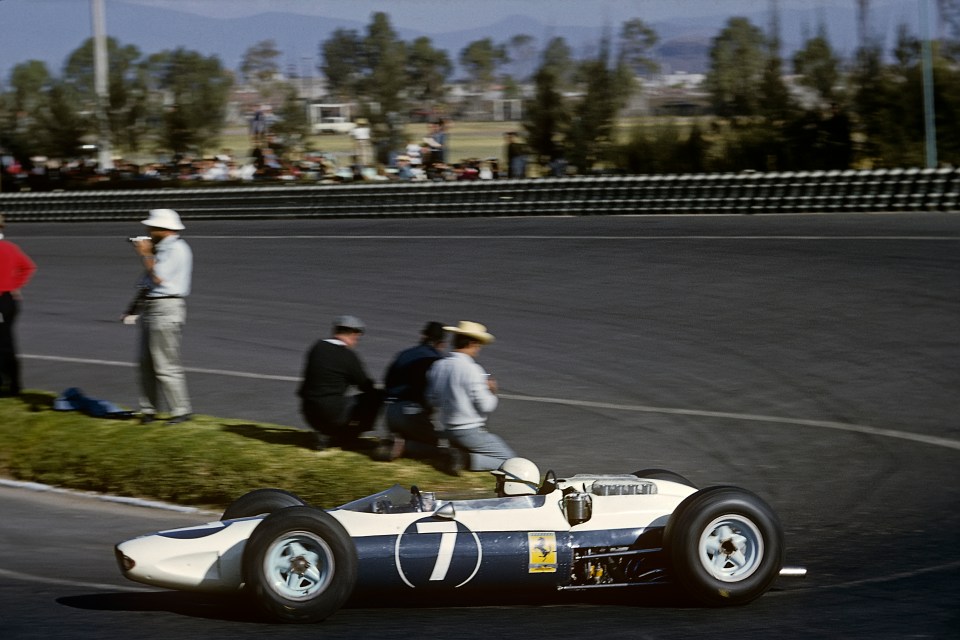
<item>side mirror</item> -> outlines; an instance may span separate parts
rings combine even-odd
[[[456,515],[455,509],[452,503],[447,502],[436,511],[433,515],[440,518],[451,520],[455,519]]]

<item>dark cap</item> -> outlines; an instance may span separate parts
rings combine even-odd
[[[336,318],[333,325],[335,331],[342,329],[363,333],[365,330],[365,324],[357,317],[350,315],[344,315]]]
[[[444,329],[444,323],[432,321],[426,324],[422,331],[422,334],[425,339],[431,342],[439,342],[443,341],[445,332]]]

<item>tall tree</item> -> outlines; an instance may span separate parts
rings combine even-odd
[[[616,67],[611,67],[611,49],[609,37],[605,35],[601,40],[598,53],[595,58],[584,61],[581,67],[581,74],[586,80],[583,96],[573,109],[573,114],[567,137],[567,157],[580,173],[587,173],[599,162],[606,160],[614,144],[614,126],[616,116],[623,104],[625,95],[618,81],[621,76]]]
[[[108,37],[106,43],[109,62],[108,75],[107,121],[113,148],[138,149],[146,132],[145,118],[148,98],[143,73],[141,51],[133,45],[122,45],[114,38]],[[94,59],[94,40],[89,38],[69,56],[63,72],[63,80],[71,89],[76,106],[84,110],[92,110],[96,106]]]
[[[571,48],[563,37],[558,36],[551,39],[543,50],[541,68],[548,68],[554,75],[558,86],[561,91],[565,91],[573,86],[577,70]]]
[[[310,131],[304,100],[300,98],[296,87],[288,84],[285,90],[284,99],[279,109],[277,122],[273,124],[272,131],[286,139],[287,143],[295,143],[306,139]]]
[[[380,114],[402,111],[403,93],[407,85],[406,66],[407,51],[405,43],[400,39],[390,23],[389,16],[381,11],[373,14],[363,45],[364,74],[363,93],[379,105]]]
[[[406,76],[408,80],[407,90],[411,99],[420,103],[422,107],[427,108],[430,104],[443,100],[446,90],[445,85],[454,68],[445,50],[434,48],[430,39],[423,36],[416,38],[409,48],[406,63]]]
[[[358,32],[354,30],[336,29],[331,36],[320,45],[320,55],[322,62],[319,68],[326,78],[328,87],[328,93],[336,99],[348,101],[356,98],[358,80],[362,74],[363,60],[363,44]]]
[[[807,41],[802,48],[795,53],[793,59],[794,72],[800,76],[799,83],[815,91],[821,103],[826,105],[834,101],[840,76],[840,60],[835,54],[828,39],[825,26],[821,24],[817,36]]]
[[[30,60],[16,65],[11,72],[10,79],[12,94],[12,108],[16,112],[27,116],[39,106],[44,101],[44,92],[52,80],[51,75],[45,63],[37,60]]]
[[[634,76],[658,72],[659,64],[654,60],[652,52],[659,40],[659,36],[654,29],[641,19],[637,18],[624,22],[621,27],[619,57],[620,61],[627,66]]]
[[[65,82],[55,81],[49,89],[47,99],[36,115],[37,124],[40,137],[35,141],[36,145],[35,149],[53,157],[66,158],[78,157],[83,140],[83,136],[90,130],[91,123],[76,107],[76,92]]]
[[[780,127],[789,120],[794,109],[791,97],[783,78],[783,62],[781,54],[780,25],[779,11],[774,3],[775,10],[771,18],[770,32],[766,38],[767,48],[767,53],[760,86],[759,107],[760,114],[765,117],[768,122]]]
[[[536,156],[539,164],[545,164],[564,154],[563,149],[563,136],[569,125],[569,116],[559,86],[554,67],[543,63],[534,77],[535,92],[532,99],[525,102],[524,107],[523,125],[526,134],[527,145]]]
[[[0,120],[0,146],[16,156],[23,158],[34,152],[35,141],[42,139],[45,134],[43,127],[38,121],[40,113],[47,103],[47,92],[53,81],[45,63],[35,59],[15,65],[10,76],[10,91],[3,101],[6,113]]]
[[[490,37],[471,42],[462,49],[459,56],[459,62],[466,72],[469,80],[474,89],[481,91],[489,87],[493,82],[500,67],[509,61],[505,45],[496,45]]]
[[[536,38],[527,34],[516,34],[510,38],[506,45],[507,51],[507,55],[511,62],[514,81],[524,82],[531,74],[531,65],[535,63],[536,53]]]
[[[278,75],[280,71],[279,60],[281,53],[277,48],[274,40],[267,38],[250,47],[245,51],[241,61],[240,72],[243,81],[255,87],[260,95],[270,98],[279,88]]]
[[[705,79],[705,85],[711,97],[711,102],[716,114],[722,117],[758,115],[762,81],[767,62],[766,38],[760,29],[743,17],[730,18],[723,30],[713,39],[710,51],[710,67]]]
[[[148,64],[166,98],[163,119],[162,145],[176,153],[199,152],[216,146],[225,120],[227,99],[233,83],[231,74],[225,70],[217,56],[206,57],[197,52],[179,48],[172,51],[165,51],[149,57]]]
[[[363,45],[364,74],[361,93],[368,101],[370,108],[365,111],[373,126],[373,140],[379,144],[378,155],[381,160],[386,160],[389,151],[400,147],[403,141],[401,115],[405,110],[405,97],[407,85],[407,46],[400,40],[392,26],[386,13],[378,12],[373,14]]]

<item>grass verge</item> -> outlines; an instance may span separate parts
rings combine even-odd
[[[293,492],[311,504],[329,508],[397,484],[418,486],[442,495],[474,496],[491,493],[493,484],[489,474],[464,472],[456,478],[417,460],[401,459],[391,462],[376,462],[361,454],[337,450],[311,451],[312,434],[292,427],[199,415],[184,425],[167,427],[160,422],[145,427],[135,420],[98,419],[76,412],[53,411],[54,393],[28,391],[19,398],[0,398],[0,476],[67,488],[164,501],[219,510],[249,490],[273,486]]]

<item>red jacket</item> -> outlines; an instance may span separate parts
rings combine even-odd
[[[20,289],[26,284],[36,270],[36,266],[30,258],[26,256],[18,246],[8,240],[0,240],[0,293],[3,293]]]

